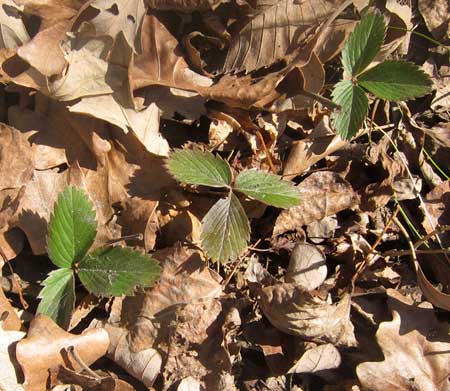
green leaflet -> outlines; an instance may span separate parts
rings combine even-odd
[[[78,265],[78,274],[81,281],[86,288],[93,294],[105,296],[113,295],[111,296],[129,295],[133,294],[133,289],[138,285],[144,287],[150,286],[159,277],[160,269],[159,265],[154,259],[147,255],[129,248],[115,247],[107,247],[98,249],[84,258]]]
[[[58,324],[62,327],[67,329],[70,322],[72,312],[74,308],[75,300],[75,278],[72,270],[67,268],[62,268],[50,272],[48,276],[42,283],[44,287],[38,296],[41,300],[37,309],[37,313],[41,313],[46,315],[53,319]]]
[[[358,85],[353,85],[351,81],[346,80],[338,82],[333,91],[333,101],[341,106],[341,112],[333,114],[333,122],[337,132],[343,139],[349,139],[355,135],[359,130],[368,112],[368,100],[364,91]]]
[[[400,61],[386,61],[370,69],[359,76],[358,81],[360,85],[381,99],[385,99],[395,101],[410,99],[422,96],[430,92],[432,84],[430,79],[422,70],[412,63]]]
[[[290,182],[282,180],[280,176],[265,172],[256,170],[244,170],[237,177],[235,185],[235,189],[250,197],[269,205],[281,208],[286,208],[298,205],[300,201],[300,194],[296,187]]]
[[[95,212],[92,204],[84,193],[84,192],[74,187],[68,187],[60,194],[56,203],[50,220],[48,240],[48,253],[50,258],[56,266],[70,268],[73,263],[83,258],[94,241],[97,227]]]
[[[219,262],[223,262],[236,259],[246,247],[250,236],[250,228],[248,220],[244,210],[237,197],[232,192],[228,197],[220,199],[208,212],[204,217],[202,221],[201,238],[202,247],[210,258],[214,261]]]
[[[356,76],[361,72],[373,61],[380,49],[385,36],[386,29],[383,16],[379,14],[372,13],[364,15],[348,39],[342,52],[342,63],[345,71],[352,76]]]
[[[177,150],[168,158],[167,166],[170,172],[178,181],[189,184],[198,185],[202,185],[214,187],[226,187],[230,185],[232,179],[232,175],[230,167],[228,163],[220,157],[208,152],[193,150]]]

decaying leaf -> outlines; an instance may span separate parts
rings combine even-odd
[[[317,342],[327,342],[339,345],[350,346],[354,346],[356,342],[353,332],[353,326],[349,318],[350,304],[350,298],[347,294],[337,304],[331,304],[319,298],[300,288],[296,284],[290,283],[283,283],[258,289],[258,301],[264,314],[275,327],[284,332]]]
[[[48,369],[58,365],[63,365],[79,371],[80,367],[76,360],[66,350],[72,345],[76,353],[88,366],[106,353],[109,342],[108,334],[105,330],[101,329],[88,330],[80,335],[71,334],[58,327],[51,319],[43,315],[38,315],[31,323],[26,337],[17,344],[17,359],[23,371],[25,378],[25,387],[26,391],[41,391],[46,388],[47,381],[49,374]]]
[[[300,205],[286,210],[282,211],[276,221],[274,229],[274,235],[280,235],[287,231],[292,230],[315,221],[319,221],[325,217],[346,209],[355,207],[358,203],[358,197],[350,184],[336,173],[323,171],[313,173],[298,185],[302,201]]]

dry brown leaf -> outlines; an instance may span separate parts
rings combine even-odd
[[[357,366],[357,375],[362,385],[376,391],[404,391],[414,389],[426,391],[436,390],[443,391],[450,387],[448,376],[450,372],[450,361],[447,354],[450,350],[450,338],[445,334],[445,325],[439,325],[432,310],[411,305],[397,291],[389,290],[389,306],[393,312],[393,321],[381,323],[376,334],[376,339],[382,350],[385,358],[383,362],[366,362]]]
[[[447,180],[435,188],[425,196],[424,204],[426,211],[424,214],[423,225],[427,233],[433,233],[439,226],[448,225],[450,224],[450,181]],[[448,232],[438,235],[444,245],[450,244],[450,233]]]
[[[305,41],[310,41],[317,28],[343,1],[339,0],[323,0],[317,1],[309,0],[299,3],[293,0],[273,0],[256,2],[256,14],[232,39],[222,71],[226,73],[244,71],[249,72],[271,64],[298,50]]]
[[[86,365],[90,365],[106,353],[109,343],[108,333],[102,329],[89,330],[79,335],[70,334],[59,327],[49,318],[39,313],[31,323],[26,337],[18,343],[16,349],[17,359],[21,366],[25,377],[25,387],[26,391],[41,391],[46,389],[47,380],[49,375],[48,369],[61,365],[66,366],[72,369],[81,370],[80,366],[66,350],[69,346],[73,346],[76,353],[83,361]]]
[[[341,363],[341,356],[338,350],[331,344],[324,344],[308,349],[294,365],[294,366],[289,369],[288,373],[313,373],[331,369],[335,369],[339,367]]]
[[[149,5],[152,9],[163,10],[172,10],[186,13],[190,13],[194,11],[203,11],[215,8],[219,4],[224,0],[148,0]]]
[[[0,390],[9,391],[24,391],[23,385],[18,384],[17,375],[18,373],[14,363],[16,364],[15,357],[11,356],[11,352],[14,351],[17,341],[20,341],[25,335],[25,333],[20,331],[5,331],[0,324],[0,369],[1,367],[0,376]]]
[[[421,269],[420,265],[417,265],[417,280],[418,284],[422,291],[426,299],[430,301],[435,306],[445,310],[450,311],[450,295],[440,291],[433,286],[429,281]]]
[[[264,314],[275,327],[284,332],[320,343],[327,342],[337,345],[350,346],[355,346],[356,342],[353,332],[353,326],[349,318],[350,306],[350,295],[345,295],[337,304],[331,304],[305,291],[292,283],[284,283],[257,289],[258,301]]]
[[[418,0],[418,6],[419,10],[422,15],[429,30],[435,39],[440,40],[446,40],[450,39],[450,24],[448,16],[450,13],[450,3],[446,0]]]
[[[13,307],[5,295],[2,288],[0,286],[0,316],[3,320],[1,324],[1,328],[5,331],[19,331],[21,328],[21,321],[15,311]]]
[[[34,154],[29,143],[24,135],[16,129],[5,124],[1,123],[0,126],[0,172],[2,172],[0,180],[0,189],[11,188],[19,188],[28,182],[32,178],[34,167]]]
[[[285,282],[294,283],[305,290],[310,291],[317,288],[325,281],[327,274],[326,258],[322,251],[316,246],[306,243],[298,243],[293,250],[285,277]]]
[[[133,91],[134,90],[151,85],[160,85],[195,91],[202,87],[207,87],[213,84],[211,80],[192,71],[182,56],[178,42],[164,25],[158,19],[155,15],[150,14],[144,17],[141,37],[142,53],[136,56],[132,67],[130,71],[130,82]]]
[[[63,20],[70,19],[77,14],[78,11],[86,1],[84,0],[13,0],[17,4],[23,6],[24,10],[24,13],[39,16],[42,20],[42,24],[46,27],[59,22]]]
[[[192,303],[220,296],[222,292],[222,287],[220,283],[220,277],[206,266],[202,260],[199,252],[179,245],[158,251],[153,256],[160,261],[162,271],[159,280],[154,287],[142,294],[127,298],[122,303],[119,317],[121,323],[127,325],[132,330],[131,339],[131,347],[133,351],[140,351],[152,346],[156,335],[159,318],[163,319],[180,305]]]
[[[277,236],[291,230],[295,230],[316,221],[322,220],[324,217],[333,215],[343,210],[356,207],[359,202],[357,195],[349,183],[336,173],[328,171],[314,172],[297,186],[301,194],[301,205],[282,211],[276,221],[273,234]]]

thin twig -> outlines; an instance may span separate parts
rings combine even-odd
[[[381,254],[382,257],[391,257],[398,256],[411,255],[411,251],[409,250],[390,250]],[[415,249],[415,253],[418,254],[441,254],[445,253],[446,254],[450,254],[450,249],[443,249],[425,250]]]
[[[90,374],[93,378],[95,378],[98,383],[100,383],[102,379],[102,377],[98,375],[98,374],[87,366],[75,350],[75,347],[73,345],[66,347],[66,350],[73,358],[83,370]]]

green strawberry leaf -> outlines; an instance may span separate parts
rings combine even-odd
[[[48,240],[48,254],[51,260],[56,266],[70,268],[73,263],[83,258],[91,246],[95,239],[97,225],[95,212],[93,209],[93,205],[83,191],[74,187],[68,187],[59,195],[50,220]]]
[[[57,324],[66,329],[69,325],[75,302],[75,282],[73,271],[68,268],[62,268],[50,272],[47,278],[42,282],[43,288],[38,296],[41,300],[37,309],[37,313],[41,313],[46,315],[53,319]]]
[[[342,52],[342,63],[345,71],[352,76],[356,76],[361,72],[373,61],[380,49],[386,33],[386,28],[383,16],[375,13],[370,13],[364,15],[348,39]]]
[[[300,201],[300,194],[298,190],[293,184],[292,182],[284,181],[280,176],[257,170],[245,170],[238,174],[234,188],[248,196],[269,205],[281,208],[287,208],[298,205]]]
[[[102,296],[111,296],[131,295],[136,286],[145,287],[150,287],[159,276],[160,272],[160,267],[158,263],[148,255],[129,248],[115,247],[106,247],[104,248],[99,248],[79,262],[78,267],[78,275],[81,281],[88,291],[94,294]]]
[[[208,212],[204,217],[202,221],[201,234],[201,244],[203,249],[212,260],[218,262],[226,262],[234,259],[238,257],[246,247],[250,236],[250,228],[248,219],[242,206],[237,197],[232,192],[228,197],[220,199]]]
[[[344,139],[349,139],[355,135],[361,127],[368,111],[368,100],[366,95],[362,88],[351,83],[351,81],[345,80],[339,82],[336,84],[332,94],[333,102],[341,106],[341,111],[332,115],[333,123],[338,134]]]
[[[412,63],[401,61],[385,61],[360,75],[358,79],[358,84],[368,90],[379,98],[388,100],[397,101],[415,98],[425,95],[430,92],[432,83],[429,77],[418,67]]]
[[[195,150],[176,150],[169,158],[167,164],[169,171],[178,181],[189,184],[198,185],[202,185],[214,187],[226,187],[230,185],[232,178],[231,168],[227,162],[220,157],[206,151],[206,152]]]

